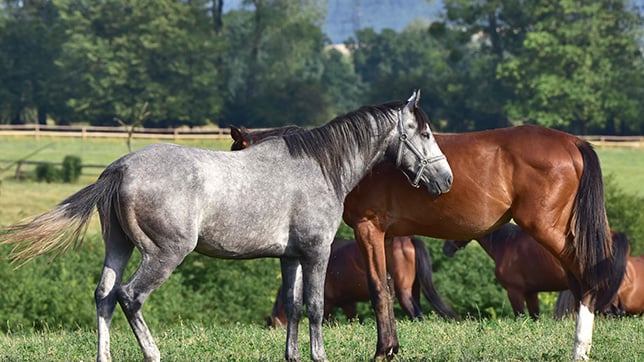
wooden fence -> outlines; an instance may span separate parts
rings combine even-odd
[[[201,128],[150,128],[136,127],[132,129],[128,127],[71,126],[56,126],[48,125],[29,124],[25,125],[0,125],[0,135],[14,135],[32,136],[38,139],[42,136],[65,137],[79,137],[83,139],[90,138],[128,138],[131,132],[132,138],[174,139],[218,139],[230,137],[230,130],[226,128],[205,127]]]
[[[0,135],[20,135],[38,138],[42,136],[93,138],[128,138],[131,131],[133,138],[139,138],[170,139],[174,140],[183,139],[226,139],[230,137],[230,130],[226,128],[207,127],[183,128],[150,128],[136,127],[132,129],[125,127],[72,126],[58,126],[30,124],[26,125],[0,125]],[[644,135],[636,136],[615,136],[591,135],[581,137],[599,147],[623,147],[644,148]]]

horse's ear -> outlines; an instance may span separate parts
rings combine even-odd
[[[242,133],[240,129],[232,125],[229,126],[231,136],[234,141],[238,142],[242,141],[243,137],[242,138]]]
[[[413,110],[414,109],[418,108],[418,105],[420,97],[420,89],[418,89],[413,92],[412,96],[408,99],[407,103],[407,107]]]

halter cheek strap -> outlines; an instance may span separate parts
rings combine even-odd
[[[420,181],[425,168],[431,164],[445,159],[446,157],[443,155],[436,156],[429,159],[425,158],[422,154],[411,141],[416,135],[415,133],[410,139],[405,132],[402,120],[402,110],[398,110],[398,117],[399,145],[396,160],[396,167],[401,167],[403,152],[405,147],[411,151],[418,159],[419,167],[413,182],[409,177],[405,171],[403,173],[413,187],[418,188],[420,187]]]

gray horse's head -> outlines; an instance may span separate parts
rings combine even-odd
[[[398,142],[392,142],[389,153],[394,155],[397,167],[406,175],[413,187],[425,186],[430,193],[438,195],[448,192],[451,188],[453,177],[451,169],[445,156],[442,152],[430,129],[427,116],[418,105],[421,91],[417,90],[412,95],[404,106],[399,110],[396,129],[392,134],[399,138]]]

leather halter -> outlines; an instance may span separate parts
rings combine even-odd
[[[403,171],[403,173],[414,188],[420,188],[420,179],[426,167],[433,163],[446,159],[446,158],[443,154],[427,159],[414,145],[411,141],[416,135],[416,133],[410,137],[406,134],[402,120],[402,109],[398,109],[398,123],[399,139],[400,141],[397,153],[396,162],[396,166],[399,167],[402,161],[404,146],[408,149],[417,157],[417,161],[419,164],[419,168],[413,181],[412,181],[407,173]]]

